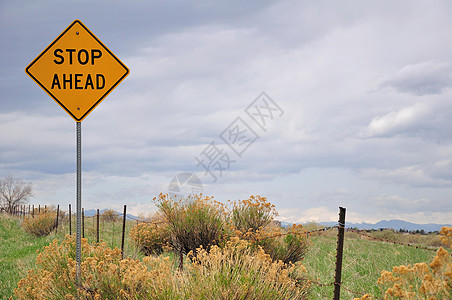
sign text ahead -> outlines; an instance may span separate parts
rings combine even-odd
[[[129,70],[80,20],[76,20],[62,33],[26,68],[26,73],[52,97],[75,121],[80,122],[125,78],[129,74]]]

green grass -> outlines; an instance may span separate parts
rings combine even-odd
[[[18,218],[0,215],[0,299],[7,299],[11,295],[19,280],[26,275],[27,271],[30,266],[34,265],[36,256],[36,251],[49,244],[52,239],[52,236],[36,238],[24,232],[20,226]]]
[[[352,299],[368,293],[378,297],[383,296],[377,284],[381,271],[385,270],[392,271],[393,266],[406,265],[422,262],[431,262],[436,252],[396,244],[360,239],[354,234],[346,234],[344,245],[344,250],[342,270],[342,280],[341,299]],[[315,236],[311,238],[311,245],[303,262],[308,272],[308,276],[311,280],[326,284],[334,282],[336,255],[337,238],[334,236]],[[334,285],[324,286],[312,285],[309,299],[333,299]],[[357,294],[346,290],[356,291]]]

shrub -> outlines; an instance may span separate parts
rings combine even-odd
[[[286,264],[300,261],[303,259],[308,247],[308,243],[306,235],[303,231],[303,226],[294,224],[288,229],[277,228],[267,233],[263,233],[258,236],[257,244],[261,245],[265,252],[269,254],[274,261],[280,260]]]
[[[75,282],[76,265],[75,260],[75,236],[67,236],[61,244],[56,239],[38,254],[35,268],[31,269],[26,277],[19,282],[13,294],[18,299],[155,299],[305,299],[306,287],[303,277],[306,270],[301,266],[287,265],[281,262],[272,262],[268,255],[261,249],[253,250],[246,241],[233,239],[222,249],[213,245],[210,250],[198,249],[193,257],[194,262],[187,265],[184,272],[175,270],[168,257],[146,257],[141,261],[131,258],[121,259],[121,250],[108,248],[105,243],[89,244],[86,239],[82,239],[81,283],[79,287]]]
[[[194,254],[189,253],[193,260],[193,264],[188,265],[186,269],[188,274],[187,293],[190,299],[305,299],[307,286],[303,279],[306,269],[302,266],[288,265],[281,261],[275,262],[260,248],[254,251],[249,242],[237,238],[233,238],[222,248],[213,245],[209,251],[199,247]]]
[[[22,225],[25,231],[29,233],[39,237],[41,236],[45,236],[49,235],[52,230],[56,227],[56,212],[51,210],[42,210],[41,213],[26,217],[23,222]]]
[[[101,217],[103,221],[108,222],[115,222],[119,220],[119,218],[118,213],[111,209],[108,209],[103,212],[102,213],[100,216]]]
[[[143,262],[129,258],[121,260],[121,252],[118,248],[112,249],[107,247],[105,243],[88,244],[87,239],[82,239],[81,287],[77,285],[75,279],[76,270],[75,253],[75,236],[67,235],[64,241],[60,245],[56,239],[38,254],[35,268],[29,271],[27,276],[18,283],[18,287],[13,292],[18,299],[110,299],[150,299],[154,294],[162,298],[172,286],[170,265],[165,258],[158,258],[146,257]]]
[[[233,204],[232,213],[232,223],[235,229],[241,231],[241,232],[254,231],[254,232],[268,225],[277,215],[275,208],[275,206],[268,202],[266,197],[256,196],[252,195],[249,199],[240,201]]]
[[[166,235],[163,224],[153,223],[139,223],[132,228],[129,234],[130,238],[145,255],[150,255],[154,254],[158,255],[163,252],[163,248],[167,241]]]
[[[169,237],[169,242],[173,248],[181,253],[187,253],[195,250],[201,246],[207,250],[212,245],[218,244],[222,239],[225,233],[225,215],[224,208],[221,203],[214,201],[212,197],[197,195],[179,200],[160,193],[159,197],[154,199],[167,225],[167,230]]]

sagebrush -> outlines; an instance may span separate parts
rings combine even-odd
[[[57,225],[56,220],[57,215],[55,211],[46,209],[35,215],[28,215],[23,221],[22,226],[25,231],[29,233],[39,237],[41,236],[45,236],[49,235],[56,226]]]
[[[281,261],[275,262],[261,249],[255,250],[245,241],[235,238],[225,244],[223,248],[212,246],[210,251],[200,248],[190,254],[194,262],[187,261],[183,272],[176,268],[167,256],[146,256],[142,261],[130,258],[121,259],[121,250],[108,248],[105,243],[88,243],[86,239],[82,239],[81,286],[77,285],[75,281],[76,266],[75,261],[75,236],[67,236],[60,244],[56,239],[38,254],[35,267],[29,271],[27,276],[19,282],[14,294],[17,299],[142,299],[287,299],[305,299],[306,293],[305,268],[301,265],[285,264]]]

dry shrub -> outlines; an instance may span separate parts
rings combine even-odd
[[[256,195],[257,196],[252,195],[249,199],[245,200],[238,201],[238,203],[233,203],[232,214],[232,223],[235,229],[242,232],[246,232],[251,230],[256,231],[267,226],[277,215],[274,205],[267,201],[267,198]]]
[[[222,248],[213,245],[209,251],[199,247],[194,254],[189,253],[194,263],[187,266],[188,279],[187,290],[190,299],[305,299],[307,287],[304,277],[306,270],[302,265],[286,264],[281,261],[274,262],[269,255],[265,253],[263,249],[254,249],[248,241],[233,238]]]
[[[285,263],[294,263],[302,260],[307,249],[307,242],[306,235],[302,230],[302,225],[294,225],[287,229],[278,226],[272,222],[277,215],[275,208],[265,197],[251,195],[249,199],[240,201],[233,204],[231,215],[231,221],[235,235],[252,243],[254,247],[259,246],[275,261],[281,260]]]
[[[39,237],[42,236],[46,236],[50,234],[52,230],[56,227],[56,212],[52,210],[43,210],[38,214],[33,215],[35,216],[27,216],[24,220],[22,224],[23,229],[27,232],[34,235]]]
[[[443,244],[449,248],[452,249],[452,227],[442,227],[440,234],[441,235],[440,239]]]
[[[308,248],[308,242],[302,225],[295,225],[287,229],[277,228],[267,233],[263,233],[257,242],[274,261],[280,260],[285,263],[294,263],[302,260]]]
[[[146,257],[142,262],[129,258],[121,260],[121,252],[118,248],[112,249],[107,247],[105,243],[88,244],[87,239],[82,239],[81,287],[78,287],[75,281],[76,268],[75,255],[75,236],[67,235],[64,241],[60,245],[56,239],[38,254],[35,268],[29,271],[27,277],[21,280],[14,292],[15,296],[19,299],[109,299],[149,299],[153,296],[143,297],[143,295],[164,295],[171,287],[170,277],[171,273],[170,266],[165,258]]]
[[[167,233],[166,235],[164,224],[160,223],[139,223],[132,228],[129,234],[130,238],[141,251],[146,255],[158,255],[162,253],[164,246],[167,242]]]
[[[223,238],[226,230],[225,221],[225,212],[222,204],[213,200],[213,197],[200,195],[190,196],[187,198],[177,199],[161,193],[154,201],[159,209],[167,225],[168,240],[172,247],[181,253],[187,253],[195,250],[201,246],[207,250],[212,245],[218,244]]]
[[[304,266],[287,265],[281,262],[273,262],[262,249],[254,250],[250,247],[248,242],[233,239],[222,248],[213,245],[210,251],[198,249],[193,263],[186,263],[185,271],[176,270],[168,257],[159,257],[147,256],[141,261],[131,258],[121,259],[121,250],[108,248],[105,243],[97,244],[89,244],[86,239],[82,239],[81,283],[80,288],[75,282],[76,265],[75,260],[75,237],[67,235],[63,242],[54,241],[39,253],[36,262],[36,267],[30,270],[27,276],[19,282],[13,294],[18,299],[170,299],[305,299],[306,287],[303,278],[305,271]]]
[[[101,213],[100,217],[101,217],[103,221],[108,222],[115,222],[119,220],[119,218],[118,213],[111,209],[108,209]]]
[[[413,265],[403,266],[397,266],[393,268],[392,272],[386,271],[382,271],[378,283],[385,292],[384,299],[451,299],[452,293],[452,263],[451,254],[441,246],[438,250],[434,259],[430,264],[424,263],[418,263]],[[452,245],[452,227],[443,227],[440,232],[442,241],[444,245],[450,248]],[[365,295],[360,299],[370,299],[370,295]]]

